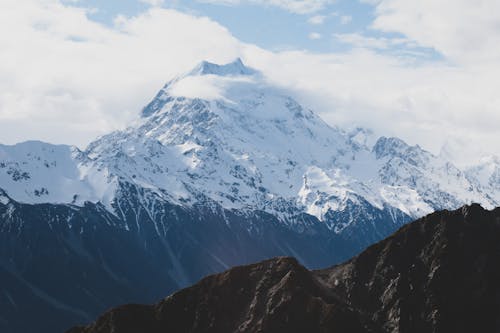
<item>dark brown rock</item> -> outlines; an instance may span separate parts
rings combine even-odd
[[[110,310],[90,326],[72,329],[70,333],[93,333],[228,332],[455,332],[500,332],[500,209],[488,212],[475,204],[456,211],[437,212],[404,227],[387,239],[369,248],[360,255],[341,265],[318,271],[309,271],[292,258],[277,258],[248,266],[236,267],[224,273],[207,277],[195,285],[172,295],[154,306],[129,305]]]

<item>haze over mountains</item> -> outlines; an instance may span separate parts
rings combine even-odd
[[[385,237],[407,222],[438,209],[453,209],[475,201],[490,209],[500,203],[500,161],[492,159],[466,170],[461,170],[448,161],[395,138],[375,138],[366,128],[347,131],[330,126],[284,91],[268,84],[261,74],[237,61],[222,66],[204,61],[191,71],[168,82],[144,109],[135,123],[125,130],[111,133],[95,140],[83,151],[73,147],[32,141],[10,146],[0,146],[0,276],[6,296],[0,304],[0,329],[12,332],[35,332],[40,323],[25,321],[25,312],[38,310],[39,322],[43,322],[47,331],[60,331],[72,325],[89,321],[109,306],[132,302],[152,302],[211,273],[219,272],[233,266],[276,256],[293,255],[309,268],[325,267],[351,257],[369,245]]]

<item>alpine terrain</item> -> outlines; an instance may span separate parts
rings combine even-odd
[[[277,256],[294,256],[308,268],[321,268],[347,259],[393,232],[407,222],[439,209],[453,209],[475,201],[490,209],[500,203],[500,162],[493,157],[467,170],[461,170],[445,159],[396,138],[375,138],[366,128],[347,131],[329,125],[283,90],[270,84],[262,74],[245,66],[240,59],[225,65],[203,62],[191,71],[168,82],[126,130],[110,133],[90,143],[86,149],[31,141],[11,146],[0,145],[0,332],[61,332],[71,326],[88,322],[105,309],[123,303],[149,303],[196,282],[205,275],[222,271],[234,266]]]
[[[174,294],[153,306],[127,305],[110,310],[89,326],[71,329],[68,333],[197,332],[231,333],[236,332],[360,332],[393,332],[410,333],[433,332],[498,332],[500,328],[500,288],[498,284],[500,277],[500,210],[486,211],[477,204],[454,211],[443,211],[435,213],[404,227],[387,239],[371,247],[346,263],[323,270],[309,271],[292,258],[278,258],[247,266],[237,267],[223,273],[205,278],[195,285]]]

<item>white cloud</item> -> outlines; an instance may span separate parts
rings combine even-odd
[[[256,4],[261,5],[278,7],[284,9],[293,13],[302,14],[308,14],[316,12],[322,9],[327,5],[336,1],[334,0],[197,0],[198,2],[218,4],[225,5],[236,5],[244,3]]]
[[[353,21],[351,20],[353,19],[351,15],[342,15],[340,12],[336,11],[329,14],[333,17],[337,17],[339,20],[340,24],[344,25],[348,24]],[[360,0],[363,1],[365,0]]]
[[[169,94],[173,96],[187,97],[190,98],[199,98],[207,100],[212,100],[223,99],[232,102],[226,98],[228,91],[236,86],[240,87],[255,81],[250,77],[223,77],[212,75],[203,75],[201,76],[190,76],[183,78],[171,85],[168,89]]]
[[[376,18],[373,24],[373,28],[384,31],[401,33],[425,47],[432,47],[452,61],[462,63],[476,63],[482,61],[496,61],[500,56],[500,2],[493,0],[481,0],[477,1],[463,0],[442,0],[438,1],[432,0],[411,1],[403,0],[368,0],[376,6]]]
[[[153,6],[157,7],[162,5],[164,4],[164,0],[139,0],[139,1],[150,5]]]
[[[317,15],[309,18],[308,21],[311,24],[316,25],[320,25],[324,23],[326,19],[326,16],[322,15]]]
[[[342,126],[354,126],[358,125],[374,128],[378,134],[398,136],[413,144],[419,144],[437,154],[442,145],[448,141],[464,140],[470,143],[464,150],[468,150],[469,155],[478,156],[482,150],[499,154],[497,125],[500,121],[500,99],[495,89],[499,85],[500,69],[480,70],[465,69],[440,63],[431,63],[420,65],[408,65],[407,59],[378,54],[366,49],[358,49],[345,54],[315,55],[302,52],[289,52],[269,55],[264,59],[259,60],[270,77],[291,89],[295,89],[303,102],[319,112],[329,123]]]
[[[346,33],[342,34],[334,34],[334,37],[339,41],[343,43],[348,44],[356,48],[378,49],[382,50],[391,48],[396,46],[405,45],[409,43],[408,39],[400,38],[372,37],[366,36],[358,33]]]
[[[88,20],[85,10],[63,5],[55,0],[3,0],[0,5],[0,143],[12,143],[29,139],[84,145],[98,135],[124,126],[132,119],[163,84],[173,76],[189,69],[202,59],[222,63],[240,56],[250,65],[263,71],[270,80],[295,91],[301,101],[315,109],[331,124],[343,126],[360,125],[372,128],[380,134],[398,136],[412,143],[417,143],[437,153],[443,143],[460,140],[470,143],[465,149],[473,156],[479,155],[478,148],[499,154],[497,125],[500,121],[500,99],[497,89],[500,84],[500,57],[489,57],[483,50],[495,52],[496,48],[489,40],[496,40],[498,33],[491,31],[491,35],[477,36],[479,49],[473,48],[468,54],[453,46],[468,42],[469,35],[463,35],[463,42],[456,41],[460,36],[449,36],[440,28],[424,22],[408,20],[407,25],[417,25],[412,29],[394,23],[397,11],[384,11],[380,1],[374,28],[400,32],[407,37],[398,39],[380,38],[371,39],[362,34],[338,35],[344,41],[357,46],[351,51],[338,54],[313,54],[302,51],[271,52],[239,41],[226,29],[211,19],[184,14],[173,10],[154,8],[138,16],[117,18],[115,27],[107,27]],[[411,59],[376,50],[404,45],[407,40],[434,47],[449,57],[442,61],[412,63]],[[434,29],[437,37],[430,37],[432,31],[421,37],[415,29]],[[451,15],[443,11],[443,22]],[[456,21],[458,32],[461,23]],[[463,6],[453,10],[465,10]]]
[[[314,40],[318,40],[322,38],[322,35],[319,33],[315,32],[311,32],[308,36],[309,39]]]
[[[204,59],[229,62],[239,55],[240,44],[225,28],[206,18],[195,17],[170,10],[154,8],[136,17],[116,19],[116,27],[111,28],[92,22],[87,18],[85,10],[63,5],[56,0],[30,1],[5,0],[0,3],[0,113],[0,143],[11,143],[29,139],[37,139],[60,143],[67,142],[83,146],[93,137],[126,125],[129,120],[134,118],[140,109],[171,76],[181,71],[190,69],[195,63]]]
[[[340,18],[340,23],[344,25],[349,24],[352,20],[352,16],[348,15],[342,15]]]

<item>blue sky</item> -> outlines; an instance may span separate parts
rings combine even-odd
[[[328,5],[322,10],[308,14],[302,14],[292,13],[281,8],[248,4],[236,6],[205,4],[197,4],[191,0],[190,4],[197,11],[212,18],[228,28],[239,39],[256,44],[264,48],[275,50],[286,49],[305,49],[315,52],[325,52],[337,50],[344,47],[341,43],[335,42],[332,36],[334,32],[343,33],[357,31],[362,31],[371,23],[373,7],[354,1],[340,1],[333,5]],[[315,17],[324,17],[323,24],[313,24],[308,21]],[[308,36],[314,33],[320,34],[322,38],[312,39]]]
[[[375,6],[361,1],[347,0],[338,0],[333,3],[328,3],[318,10],[297,13],[280,6],[264,5],[260,3],[244,2],[237,4],[228,4],[223,0],[219,3],[190,0],[161,2],[162,8],[170,8],[183,12],[199,16],[207,16],[229,29],[232,34],[241,41],[254,44],[266,49],[277,51],[298,49],[313,52],[341,52],[350,49],[352,45],[335,37],[338,34],[358,34],[368,38],[394,38],[403,36],[396,33],[382,33],[370,27],[375,17]],[[108,25],[113,25],[114,20],[118,15],[135,16],[147,10],[152,6],[145,1],[135,0],[81,0],[75,3],[73,0],[66,3],[92,9],[88,16],[93,20]],[[439,57],[432,49],[412,47],[408,49],[420,51],[423,57]],[[387,49],[379,49],[380,52],[402,52],[407,46],[398,45]]]

